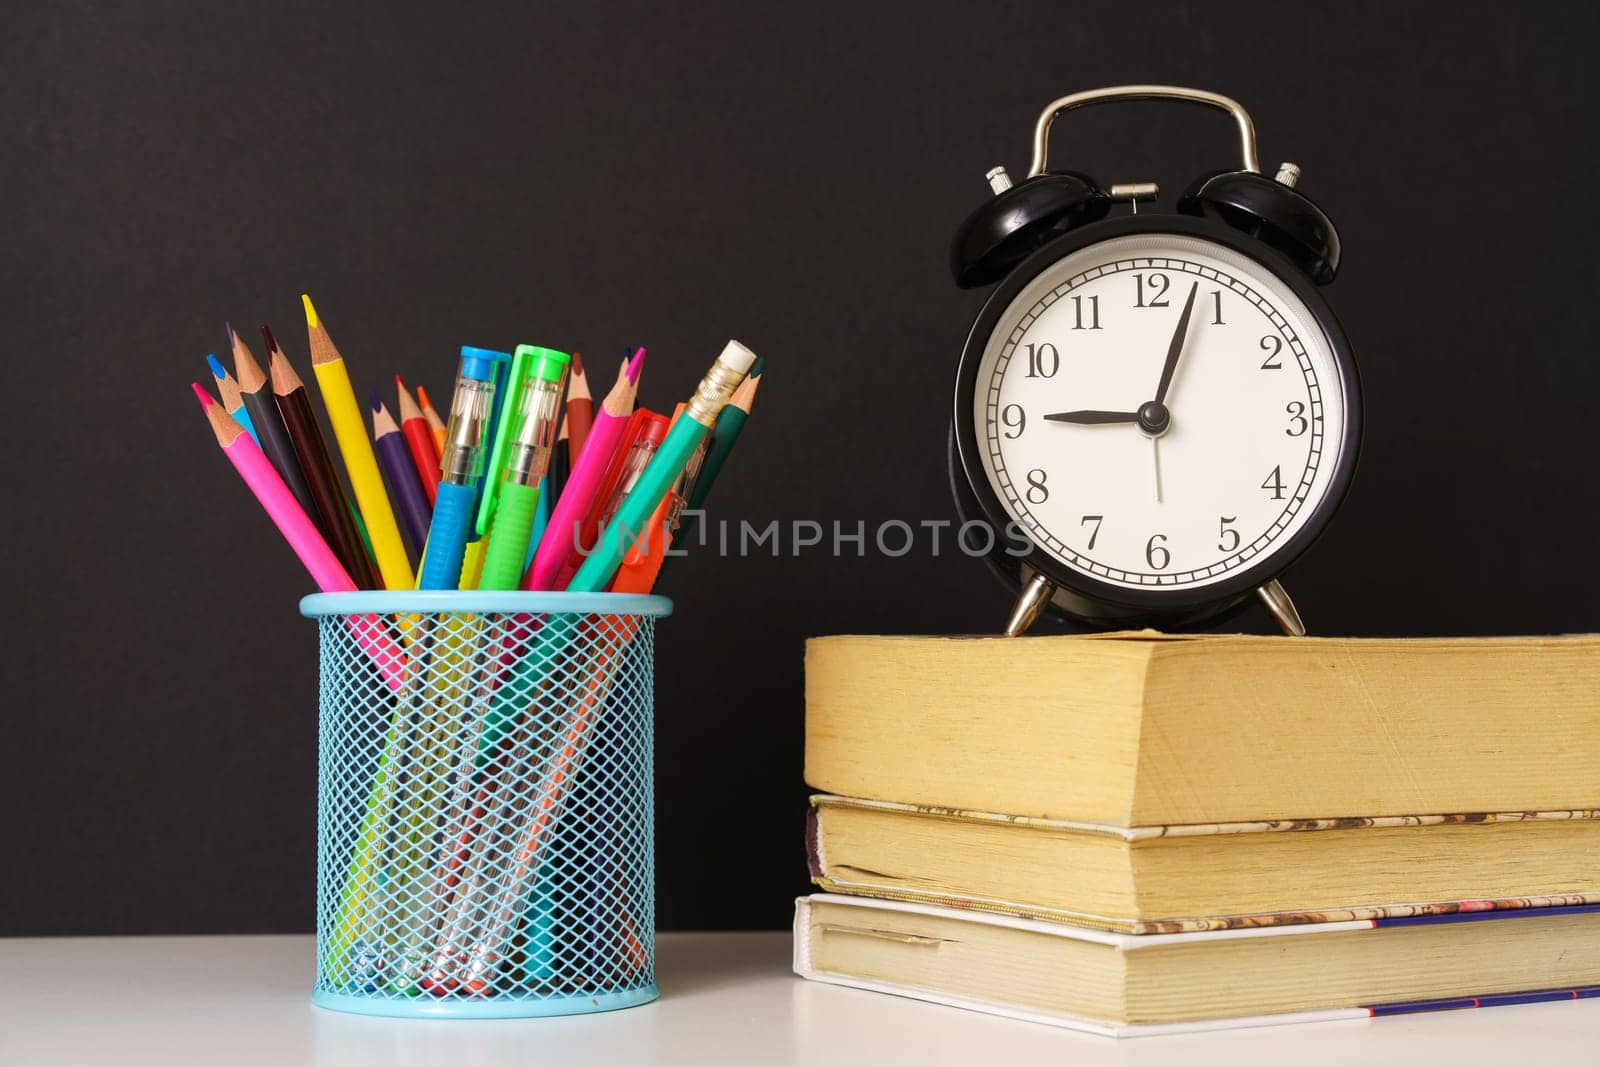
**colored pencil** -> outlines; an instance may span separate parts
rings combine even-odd
[[[216,381],[222,405],[228,415],[240,424],[260,446],[261,440],[248,411],[244,408],[239,383],[214,354],[208,354],[205,358]]]
[[[551,590],[575,547],[575,537],[601,489],[605,475],[631,416],[646,353],[645,348],[639,348],[631,359],[623,362],[614,385],[595,414],[588,437],[577,460],[569,474],[566,487],[553,509],[544,538],[540,541],[532,564],[522,583],[524,590]]]
[[[675,481],[702,438],[708,433],[733,393],[756,360],[755,354],[736,341],[730,341],[702,380],[682,416],[675,423],[615,515],[602,532],[590,555],[586,558],[567,588],[575,592],[599,592],[610,583],[625,553],[627,531],[639,531]]]
[[[377,577],[369,562],[352,519],[350,508],[308,399],[305,387],[267,327],[262,327],[270,351],[269,366],[272,389],[280,416],[293,446],[299,467],[304,473],[318,514],[339,559],[361,589],[377,589]]]
[[[433,439],[436,455],[442,459],[446,434],[446,425],[431,402],[425,387],[418,385],[417,392],[419,406],[426,421]]]
[[[581,354],[575,352],[572,356],[569,378],[566,411],[569,468],[574,466],[591,429],[593,417],[593,402]]]
[[[369,535],[384,586],[392,590],[412,589],[415,579],[387,494],[344,361],[307,294],[302,294],[307,326],[312,365],[326,412]]]
[[[354,592],[356,585],[254,441],[197,382],[192,386],[221,448],[322,592]],[[360,645],[378,667],[389,687],[398,692],[405,687],[407,659],[374,616],[353,616],[349,621]]]
[[[673,547],[686,544],[700,515],[709,492],[732,451],[751,412],[765,366],[759,359],[718,417],[698,472],[690,486],[686,498],[687,515],[672,540]]]
[[[395,375],[398,397],[398,405],[401,428],[430,507],[435,502],[440,474],[439,455],[430,426],[399,375]]]
[[[550,457],[547,475],[549,482],[548,499],[552,502],[558,500],[564,489],[570,473],[569,432],[570,413],[561,423]]]
[[[414,556],[419,556],[425,543],[431,519],[431,508],[403,434],[374,389],[370,398],[375,452]]]
[[[329,530],[322,522],[276,402],[276,398],[269,386],[268,378],[248,346],[230,324],[226,326],[243,403],[257,429],[259,446],[287,485],[301,507],[326,538]]]

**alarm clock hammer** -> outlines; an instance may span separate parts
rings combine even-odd
[[[969,216],[952,242],[951,269],[960,287],[996,286],[972,326],[958,366],[950,451],[952,485],[962,519],[1023,532],[1029,545],[1020,558],[996,547],[988,561],[1019,594],[1005,632],[1020,635],[1047,609],[1095,626],[1185,626],[1215,618],[1255,595],[1287,634],[1306,632],[1279,576],[1324,530],[1348,489],[1360,451],[1360,382],[1343,329],[1318,290],[1336,276],[1341,250],[1334,224],[1298,188],[1299,166],[1284,163],[1270,179],[1258,169],[1253,122],[1237,101],[1202,90],[1163,86],[1125,86],[1073,94],[1048,104],[1036,124],[1032,168],[1020,184],[998,167],[987,174],[994,197]],[[1224,110],[1239,131],[1240,166],[1204,175],[1184,190],[1172,214],[1137,211],[1137,203],[1158,193],[1152,182],[1103,186],[1081,172],[1048,169],[1048,133],[1056,115],[1078,107],[1130,99],[1176,101]],[[1111,218],[1114,205],[1133,202],[1134,213]]]

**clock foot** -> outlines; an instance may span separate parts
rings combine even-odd
[[[1306,628],[1288,593],[1278,581],[1274,579],[1257,588],[1256,592],[1266,609],[1287,635],[1300,637],[1306,635]]]
[[[1014,607],[1004,632],[1005,636],[1012,637],[1018,636],[1027,631],[1035,622],[1055,592],[1055,585],[1040,574],[1034,574],[1026,584]]]

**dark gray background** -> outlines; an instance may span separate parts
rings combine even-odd
[[[222,342],[222,323],[271,323],[306,373],[298,291],[311,290],[364,391],[397,371],[447,396],[457,345],[537,341],[610,359],[629,343],[651,346],[643,400],[659,408],[681,399],[729,335],[765,354],[771,368],[740,451],[713,498],[717,515],[738,520],[948,518],[943,449],[954,360],[982,297],[952,288],[944,259],[952,228],[987,194],[982,173],[1000,161],[1024,172],[1035,114],[1071,89],[1134,81],[1190,83],[1236,95],[1255,115],[1266,167],[1288,157],[1342,229],[1346,269],[1330,294],[1356,349],[1368,400],[1365,457],[1345,511],[1287,582],[1317,632],[1394,635],[1600,630],[1596,476],[1596,105],[1587,65],[1599,27],[1593,5],[998,4],[766,5],[283,3],[32,4],[12,11],[0,47],[5,225],[3,406],[12,503],[3,524],[9,571],[0,763],[7,827],[0,933],[302,931],[312,924],[315,726],[314,630],[295,610],[310,583],[218,453],[186,387]],[[659,921],[666,928],[782,926],[805,882],[801,843],[802,639],[826,632],[992,631],[1008,606],[979,564],[920,551],[906,558],[689,559],[670,573],[679,611],[659,632]],[[1237,157],[1225,118],[1138,104],[1074,116],[1059,127],[1052,161],[1116,181],[1161,179],[1170,190]]]

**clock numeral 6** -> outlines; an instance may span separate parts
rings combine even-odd
[[[1218,546],[1218,551],[1233,552],[1238,548],[1241,542],[1241,537],[1238,531],[1230,528],[1230,524],[1234,523],[1238,517],[1230,517],[1224,516],[1219,518],[1219,534],[1220,540]]]
[[[1268,335],[1261,338],[1259,347],[1268,353],[1260,366],[1261,370],[1280,370],[1284,367],[1279,358],[1283,345],[1282,339],[1274,335]]]
[[[1037,505],[1046,502],[1049,497],[1049,491],[1046,485],[1046,472],[1040,468],[1034,468],[1027,473],[1028,487],[1024,495],[1029,503]]]
[[[1025,375],[1030,378],[1053,378],[1059,369],[1060,357],[1057,348],[1049,343],[1033,344],[1023,345],[1028,361],[1028,369]]]
[[[1135,273],[1134,278],[1136,285],[1136,308],[1163,308],[1171,306],[1165,296],[1170,284],[1169,276],[1161,273],[1154,273],[1147,275]]]
[[[1309,424],[1305,416],[1306,405],[1298,401],[1292,401],[1286,405],[1286,411],[1290,417],[1291,425],[1285,432],[1287,436],[1296,437],[1306,434]]]
[[[1011,404],[1004,407],[1001,412],[1001,420],[1003,425],[1014,432],[1008,432],[1003,435],[1006,439],[1014,440],[1021,436],[1025,428],[1026,418],[1023,408],[1018,404]]]
[[[1158,533],[1152,535],[1145,548],[1145,554],[1148,565],[1155,570],[1164,570],[1170,563],[1171,557],[1168,549],[1163,546],[1167,538],[1165,534]]]
[[[1281,466],[1275,466],[1261,484],[1261,488],[1271,490],[1273,500],[1284,500],[1285,486],[1281,474]]]
[[[1083,515],[1080,521],[1080,526],[1087,525],[1092,522],[1094,526],[1089,538],[1087,545],[1087,549],[1092,551],[1094,549],[1104,516],[1102,515]]]

